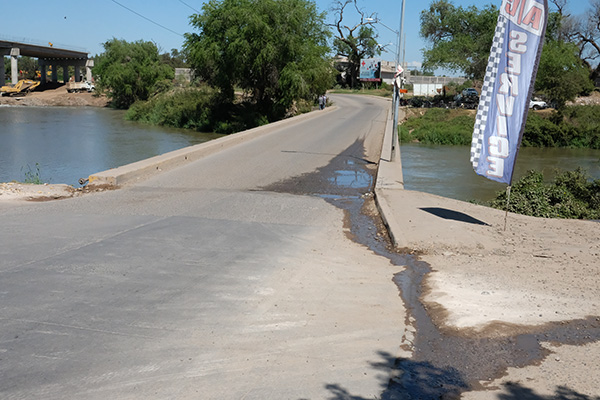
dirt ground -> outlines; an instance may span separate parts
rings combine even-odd
[[[595,91],[590,94],[590,96],[583,97],[579,97],[575,100],[572,102],[568,102],[567,105],[599,105],[600,103],[600,92],[596,91]]]
[[[507,226],[504,231],[505,213],[499,210],[419,192],[403,190],[395,194],[394,202],[399,204],[397,218],[402,228],[404,246],[430,265],[433,271],[424,279],[426,288],[423,298],[436,324],[452,334],[480,337],[515,337],[520,334],[542,333],[543,338],[554,327],[566,327],[574,321],[586,320],[585,324],[595,326],[594,333],[580,340],[571,332],[566,332],[560,341],[539,341],[550,353],[539,365],[508,369],[504,377],[480,383],[490,391],[465,393],[461,398],[470,400],[491,399],[522,399],[545,400],[564,398],[600,399],[600,301],[600,222],[537,218],[508,213]],[[567,392],[572,397],[559,397]]]
[[[108,103],[106,96],[93,93],[81,92],[83,93],[68,93],[65,87],[63,86],[57,88],[31,92],[23,96],[0,96],[0,105],[23,106],[34,106],[38,107],[51,106],[81,106],[106,107]]]

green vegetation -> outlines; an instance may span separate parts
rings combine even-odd
[[[600,106],[593,106],[571,106],[566,108],[561,112],[554,111],[548,112],[530,112],[525,129],[522,142],[522,147],[564,147],[600,149],[600,130],[597,123],[600,119]],[[460,109],[444,109],[434,108],[428,110],[422,115],[409,118],[399,129],[400,138],[402,142],[418,142],[427,144],[470,145],[471,141],[475,117],[474,112]]]
[[[143,86],[147,91],[135,97],[135,103],[132,96],[119,100],[119,105],[130,107],[126,115],[127,119],[146,123],[218,133],[232,133],[262,125],[269,122],[311,110],[318,96],[331,87],[334,81],[334,71],[326,55],[329,50],[327,46],[328,32],[324,23],[324,15],[317,12],[316,4],[307,0],[212,0],[204,4],[202,13],[191,16],[191,23],[200,33],[187,33],[183,53],[176,50],[161,55],[139,42],[132,44],[142,56],[142,66],[135,71],[145,71],[146,66],[155,63],[157,70],[191,65],[197,80],[191,83],[173,82],[160,76],[146,81]],[[118,45],[126,44],[113,41],[104,46],[110,51],[109,44],[118,47],[113,53],[121,54]],[[108,69],[105,75],[113,78],[120,75]],[[111,54],[109,58],[118,60],[121,64],[129,62]],[[111,93],[115,92],[115,84],[111,83]],[[129,89],[126,95],[135,91]]]
[[[591,77],[594,73],[598,74],[598,70],[592,71],[591,65],[598,57],[599,49],[596,40],[600,33],[600,0],[592,0],[588,26],[563,13],[567,0],[553,1],[555,9],[548,17],[549,22],[535,86],[538,94],[561,111],[569,100],[573,100],[578,95],[587,95],[594,88]],[[480,10],[475,6],[463,7],[454,5],[451,0],[434,0],[428,9],[422,11],[420,34],[430,45],[423,51],[424,59],[424,67],[429,69],[442,68],[463,72],[467,76],[479,82],[483,80],[499,12],[494,5],[485,6]]]
[[[23,183],[30,184],[41,184],[46,183],[42,180],[41,175],[40,167],[39,163],[35,163],[35,171],[32,171],[31,167],[27,164],[27,169],[24,173],[25,178]]]
[[[484,77],[494,33],[498,17],[498,7],[489,4],[480,10],[475,6],[463,7],[457,7],[448,0],[434,0],[429,8],[422,11],[420,17],[421,23],[420,34],[426,41],[430,42],[430,46],[423,50],[424,60],[424,67],[430,69],[443,68],[463,72],[468,76],[480,80]]]
[[[209,131],[211,126],[210,119],[210,110],[211,102],[214,96],[214,90],[204,86],[204,88],[175,89],[155,96],[147,101],[139,101],[133,104],[126,113],[126,119],[136,121],[152,124],[180,128],[193,129],[199,131]]]
[[[600,219],[600,180],[590,180],[585,171],[579,168],[574,171],[565,171],[558,173],[553,183],[544,183],[542,172],[530,171],[516,183],[512,187],[508,210],[512,212],[536,217],[555,218],[588,219]],[[488,204],[495,208],[506,210],[507,196],[506,192],[502,192]]]
[[[219,95],[218,91],[207,86],[201,87],[176,88],[166,92],[158,94],[148,101],[135,102],[126,114],[126,118],[130,120],[159,125],[181,128],[192,129],[197,131],[229,134],[266,124],[270,121],[261,113],[253,102],[239,102],[233,103],[223,102]]]
[[[579,48],[573,43],[568,43],[556,40],[550,40],[546,39],[541,59],[535,84],[536,94],[554,103],[557,109],[562,110],[565,106],[566,102],[574,99],[579,95],[589,95],[594,89],[594,85],[590,78],[590,69],[579,56]]]
[[[455,110],[436,108],[426,110],[424,115],[410,119],[400,126],[400,138],[401,142],[412,142],[417,141],[426,144],[451,145],[466,145],[471,143],[474,121],[474,114],[465,110]]]
[[[96,77],[96,87],[107,92],[113,106],[125,110],[138,100],[147,100],[154,93],[164,80],[172,80],[174,76],[174,70],[160,60],[158,49],[153,42],[138,41],[131,43],[113,38],[103,44],[105,52],[95,57],[95,64],[94,73]]]
[[[39,65],[37,59],[26,56],[21,56],[18,63],[19,69],[18,79],[23,79],[40,80],[36,73],[39,69]],[[6,77],[11,77],[11,63],[10,58],[6,57],[5,56],[4,71]]]
[[[600,106],[593,106],[573,106],[565,108],[562,112],[554,112],[550,114],[542,113],[530,113],[528,119],[523,138],[522,145],[533,147],[566,147],[600,149],[600,130],[598,126],[598,121],[600,121]]]
[[[270,119],[281,119],[298,100],[313,100],[330,88],[333,82],[333,68],[326,56],[329,50],[327,43],[329,33],[326,27],[323,14],[318,12],[314,2],[306,0],[211,0],[203,5],[203,13],[191,16],[191,23],[200,33],[186,33],[185,52],[198,77],[219,90],[223,104],[235,102],[234,88],[240,88],[250,95],[257,109]]]

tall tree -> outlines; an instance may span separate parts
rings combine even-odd
[[[296,99],[312,98],[328,89],[332,82],[331,64],[327,58],[328,49],[327,42],[329,35],[325,25],[324,14],[318,12],[314,2],[307,0],[210,0],[202,7],[202,13],[190,16],[191,24],[199,33],[186,33],[185,49],[189,61],[198,76],[219,89],[224,100],[231,102],[234,96],[234,87],[239,87],[250,93],[263,112],[272,113],[275,109],[279,112],[290,107]]]
[[[536,92],[552,102],[559,110],[563,109],[567,101],[573,100],[576,96],[589,94],[594,88],[593,84],[590,78],[591,71],[589,63],[582,58],[582,52],[581,41],[578,45],[578,31],[573,24],[574,19],[566,12],[567,0],[550,0],[556,10],[549,15],[544,47],[541,58],[535,85]]]
[[[457,7],[449,0],[434,0],[428,9],[423,10],[420,17],[421,21],[420,35],[430,44],[424,51],[424,66],[430,69],[443,68],[464,73],[467,77],[480,80],[484,77],[494,32],[498,17],[498,9],[493,5],[488,5],[479,10],[475,5],[465,8],[461,6]]]
[[[157,84],[166,79],[174,79],[174,69],[160,62],[158,47],[152,42],[143,41],[129,42],[113,38],[103,44],[105,52],[95,57],[95,64],[94,73],[96,77],[96,87],[107,91],[113,105],[118,108],[125,109],[138,100],[147,100],[154,91]]]
[[[334,37],[333,46],[338,56],[347,58],[348,62],[348,66],[344,71],[347,83],[351,87],[357,87],[361,59],[366,58],[371,58],[380,54],[382,48],[378,45],[377,40],[378,36],[375,28],[378,18],[376,13],[368,13],[359,7],[358,0],[336,0],[331,10],[335,15],[335,22],[328,25],[334,28]],[[346,22],[348,9],[356,14],[353,19],[358,21],[352,24]]]
[[[567,101],[573,100],[577,95],[588,95],[594,88],[593,84],[590,78],[590,69],[578,55],[579,51],[576,45],[572,43],[554,40],[546,40],[541,58],[535,85],[536,92],[552,102],[558,109],[562,109],[565,105]]]
[[[571,17],[566,21],[569,27],[570,39],[577,44],[580,50],[580,56],[589,66],[596,65],[596,68],[592,76],[595,78],[600,77],[600,64],[597,63],[600,56],[600,0],[590,0],[590,9],[586,12],[584,16],[578,17]]]

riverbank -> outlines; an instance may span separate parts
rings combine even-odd
[[[508,400],[557,398],[561,393],[583,398],[594,398],[600,394],[596,378],[600,373],[600,281],[600,222],[529,217],[470,203],[403,188],[401,168],[395,172],[381,159],[376,192],[379,206],[397,248],[415,255],[430,266],[419,292],[424,309],[444,337],[434,344],[421,342],[408,331],[404,345],[416,346],[416,357],[422,356],[431,345],[437,359],[448,371],[461,370],[461,379],[474,385],[475,390],[462,395],[462,399],[476,400],[504,398]],[[418,332],[428,328],[416,318],[414,329]],[[459,354],[451,353],[461,348],[465,350]]]
[[[538,218],[508,213],[507,227],[504,231],[504,211],[415,191],[384,189],[378,193],[378,201],[387,203],[389,213],[385,213],[399,248],[413,254],[432,268],[424,278],[421,295],[422,304],[436,326],[447,336],[436,351],[442,359],[449,350],[445,366],[448,370],[468,364],[470,369],[462,370],[464,381],[481,385],[479,390],[463,394],[462,399],[478,400],[503,398],[513,400],[524,398],[518,394],[531,393],[530,399],[551,399],[565,387],[566,392],[588,397],[600,395],[596,378],[600,373],[600,283],[599,265],[600,255],[600,223],[590,221]],[[465,353],[452,354],[457,348],[443,346],[446,340],[451,343],[461,342]],[[407,335],[406,345],[428,346]],[[417,331],[423,327],[416,324]]]
[[[62,86],[57,88],[31,92],[24,96],[0,96],[0,106],[22,106],[45,107],[67,106],[68,107],[106,107],[110,101],[105,96],[84,92],[80,93],[68,93],[65,87]]]

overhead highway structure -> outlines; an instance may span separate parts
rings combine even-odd
[[[40,67],[41,77],[41,84],[46,83],[47,77],[46,71],[48,67],[51,67],[52,73],[52,82],[58,82],[58,66],[63,67],[63,78],[64,82],[70,81],[69,67],[74,66],[74,81],[79,83],[82,79],[82,68],[86,68],[86,80],[91,81],[91,68],[94,66],[93,59],[89,58],[87,52],[66,49],[53,47],[52,43],[49,42],[47,46],[10,41],[4,40],[0,40],[0,71],[3,71],[5,62],[4,56],[10,56],[11,68],[11,81],[14,86],[18,81],[18,60],[19,56],[26,56],[37,58]],[[0,86],[6,85],[6,79],[4,73],[0,73]]]

